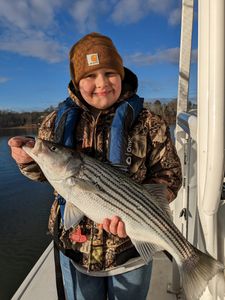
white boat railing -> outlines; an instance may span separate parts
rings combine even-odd
[[[19,288],[14,295],[11,300],[46,300],[44,299],[53,300],[58,300],[56,285],[55,274],[54,259],[53,242],[51,242],[39,259],[27,276]]]
[[[174,221],[183,234],[194,244],[200,249],[209,253],[224,262],[225,258],[225,207],[221,205],[221,193],[224,179],[225,149],[225,47],[225,4],[224,0],[211,1],[212,0],[198,0],[198,92],[197,96],[198,116],[193,116],[186,111],[187,97],[183,100],[184,97],[178,93],[178,112],[176,132],[176,146],[181,160],[183,172],[183,185],[176,200],[172,205],[174,213]],[[204,296],[203,300],[215,299],[216,294],[207,292]],[[179,276],[174,271],[174,282],[179,281]]]

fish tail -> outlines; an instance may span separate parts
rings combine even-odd
[[[223,271],[224,269],[224,265],[215,259],[211,256],[202,252],[198,249],[194,248],[195,255],[190,259],[184,261],[181,267],[181,271],[182,283],[185,294],[187,300],[198,300],[205,290],[209,282],[216,274],[217,276],[216,280],[220,280],[220,285],[217,284],[217,295],[225,294],[224,293],[225,280]]]

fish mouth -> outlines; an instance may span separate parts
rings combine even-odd
[[[22,149],[30,156],[35,160],[35,159],[38,155],[38,154],[41,149],[41,139],[37,138],[35,138],[35,143],[34,147],[29,147],[25,145],[22,146]]]
[[[33,148],[31,148],[25,145],[23,145],[22,148],[28,155],[32,157],[33,155],[33,151],[32,153]]]

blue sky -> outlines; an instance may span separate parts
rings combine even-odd
[[[47,108],[51,105],[55,105],[67,97],[67,86],[70,79],[68,57],[68,53],[73,44],[85,34],[94,31],[110,36],[115,44],[122,57],[125,65],[136,73],[139,79],[139,85],[138,94],[148,99],[163,98],[172,98],[177,97],[178,70],[180,35],[181,0],[46,0],[0,0],[0,109],[23,111],[38,110]],[[196,77],[197,21],[195,16],[193,39],[193,59],[191,76],[190,97],[196,97]]]

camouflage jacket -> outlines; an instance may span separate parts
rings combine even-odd
[[[159,116],[144,108],[129,133],[129,137],[132,147],[132,162],[130,170],[130,177],[134,180],[140,183],[158,183],[165,184],[167,188],[167,198],[170,203],[175,198],[181,185],[181,165],[175,148],[170,136],[169,128],[163,119]],[[101,225],[95,223],[86,217],[81,221],[79,225],[66,231],[64,230],[62,222],[56,223],[59,207],[58,201],[55,200],[52,206],[49,221],[49,232],[55,235],[56,224],[58,238],[60,248],[74,250],[78,255],[76,261],[77,263],[90,271],[98,271],[113,268],[124,263],[131,258],[138,256],[138,254],[131,242],[129,237],[123,238],[108,233],[103,230]],[[77,149],[100,160],[104,161],[107,154],[108,146],[109,130],[115,111],[115,106],[105,111],[92,112],[79,95],[75,92],[70,82],[69,89],[70,96],[82,109],[81,116],[76,129],[76,133]],[[43,139],[50,140],[54,140],[54,127],[56,115],[56,111],[52,111],[45,119],[39,129],[38,136]],[[26,165],[20,165],[20,169],[23,174],[33,180],[44,181],[44,176],[38,166],[34,162]],[[131,96],[135,93],[134,89],[128,88],[119,101]]]

